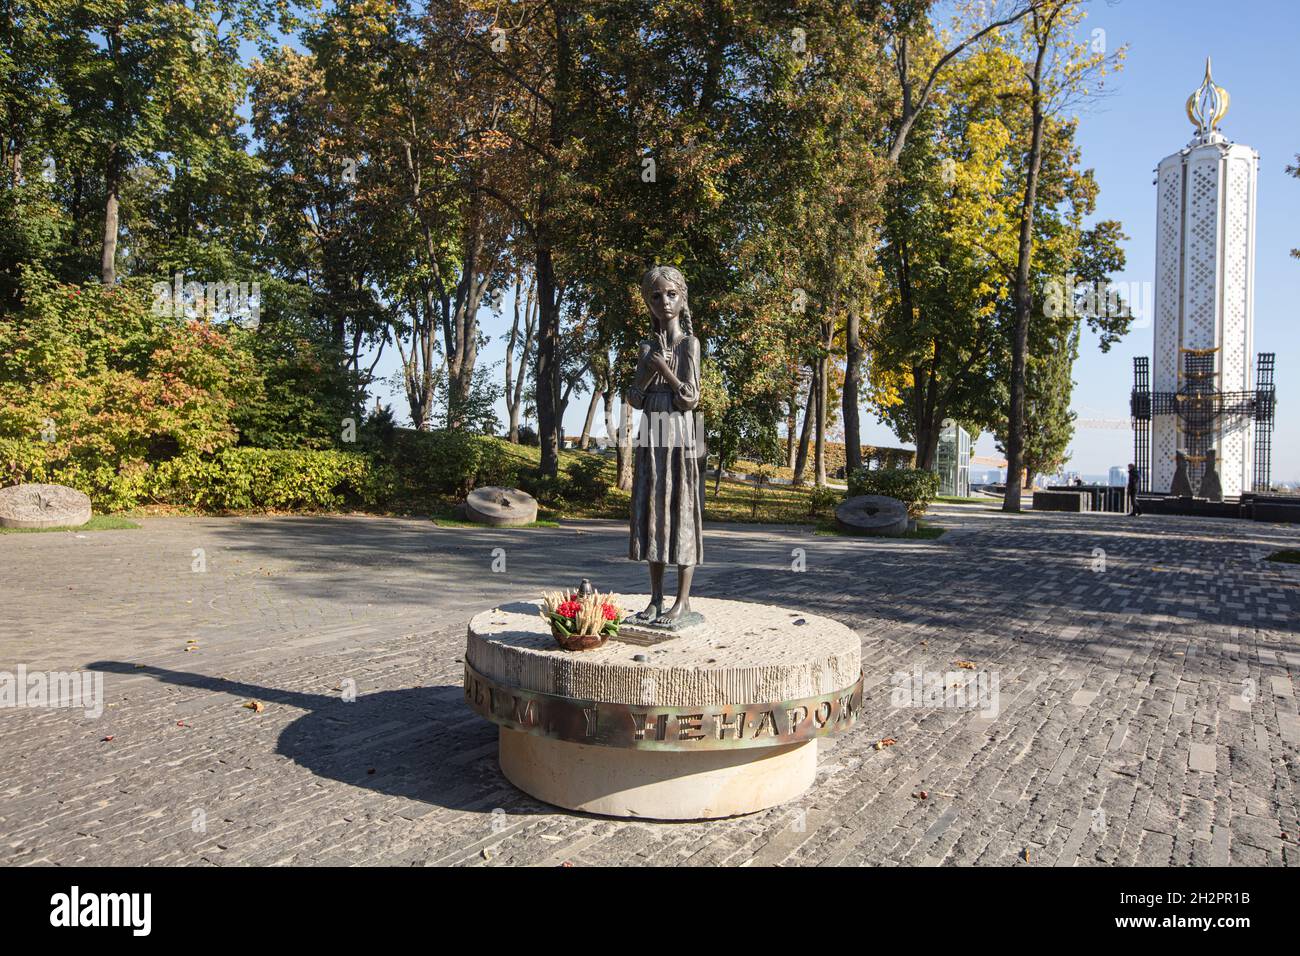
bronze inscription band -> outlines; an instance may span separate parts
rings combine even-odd
[[[790,701],[736,705],[681,707],[665,707],[586,701],[523,690],[487,679],[466,662],[464,688],[467,703],[475,712],[498,724],[521,732],[592,745],[663,751],[713,750],[793,744],[845,730],[853,724],[861,705],[863,685],[861,674],[855,684],[833,693]]]

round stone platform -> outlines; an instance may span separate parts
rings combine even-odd
[[[835,521],[840,530],[853,534],[876,536],[900,536],[908,530],[909,518],[906,505],[900,500],[880,495],[861,495],[847,499],[835,509]]]
[[[485,486],[472,490],[465,500],[465,512],[468,519],[477,523],[498,527],[513,527],[531,524],[537,520],[538,504],[532,496],[520,490],[495,486]]]
[[[609,815],[667,819],[725,817],[763,809],[796,797],[815,779],[817,738],[851,727],[861,702],[860,640],[850,628],[828,618],[778,607],[696,597],[691,602],[705,622],[665,636],[630,630],[593,651],[567,652],[557,646],[534,601],[509,604],[476,615],[469,624],[465,676],[465,699],[476,712],[500,725],[500,765],[510,782],[541,800],[566,808]],[[635,610],[649,602],[646,595],[621,598],[624,609]]]
[[[35,529],[63,527],[77,527],[85,524],[92,518],[91,501],[85,493],[69,487],[52,484],[21,484],[0,489],[0,527]]]

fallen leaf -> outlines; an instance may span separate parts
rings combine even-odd
[[[970,661],[962,660],[954,661],[954,664],[958,667],[964,669],[972,670],[976,669],[976,664]]]
[[[881,750],[885,748],[896,744],[896,739],[891,737],[886,737],[876,742],[875,747],[876,750]]]
[[[114,740],[114,736],[112,735],[101,738],[101,742],[110,742]]]
[[[927,790],[921,790],[917,792],[912,794],[913,797],[920,800],[927,800],[929,795]]]
[[[244,708],[253,710],[258,713],[264,712],[265,707],[260,701],[250,700],[243,705]]]

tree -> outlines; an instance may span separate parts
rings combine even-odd
[[[952,417],[992,425],[997,414],[988,399],[991,367],[1002,344],[997,309],[1008,293],[1014,219],[1006,185],[1014,178],[1017,160],[1003,116],[1015,60],[992,51],[975,57],[953,69],[944,88],[935,91],[934,109],[913,128],[913,137],[899,158],[899,176],[889,190],[880,264],[891,282],[882,285],[875,311],[879,319],[870,338],[878,413],[904,439],[917,444],[917,468],[933,468],[942,421]]]
[[[516,269],[514,287],[513,321],[507,346],[505,365],[505,393],[509,422],[508,438],[512,443],[519,444],[519,426],[524,394],[524,385],[527,372],[530,366],[530,356],[535,338],[537,313],[534,283],[530,274],[520,267]],[[523,318],[523,328],[519,327]]]
[[[1125,53],[1122,49],[1114,54],[1072,41],[1071,34],[1083,15],[1076,0],[1049,0],[1043,6],[1034,8],[1026,21],[1021,42],[1028,58],[1026,77],[1030,124],[1020,218],[1014,288],[1015,317],[1011,345],[1012,357],[1009,385],[1009,405],[1006,447],[1008,471],[1003,511],[1019,512],[1025,452],[1026,368],[1033,300],[1031,274],[1034,251],[1034,216],[1043,157],[1044,132],[1048,116],[1059,114],[1071,102],[1084,95],[1095,80],[1099,85],[1108,71],[1118,67]]]
[[[1035,346],[1028,362],[1026,388],[1026,421],[1024,433],[1024,451],[1025,487],[1032,487],[1035,475],[1056,473],[1068,460],[1066,450],[1073,436],[1075,415],[1069,408],[1073,385],[1071,374],[1074,363],[1078,357],[1080,326],[1074,323],[1063,336]],[[999,441],[998,448],[1005,453],[1005,445]]]

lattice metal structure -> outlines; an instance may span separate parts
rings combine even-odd
[[[1133,420],[1134,440],[1134,461],[1139,471],[1139,488],[1143,491],[1150,491],[1151,473],[1150,463],[1151,431],[1151,400],[1149,359],[1144,356],[1134,357],[1134,386],[1131,397],[1131,416]]]
[[[1255,416],[1254,476],[1253,489],[1261,493],[1271,489],[1271,455],[1276,399],[1274,379],[1275,353],[1260,353],[1257,358]]]
[[[1232,419],[1253,421],[1255,434],[1253,480],[1253,491],[1268,491],[1271,483],[1271,441],[1276,405],[1274,375],[1275,353],[1262,353],[1258,356],[1256,389],[1247,391],[1221,391],[1216,386],[1215,349],[1182,349],[1183,365],[1180,388],[1174,392],[1150,390],[1149,362],[1145,356],[1134,358],[1134,384],[1130,401],[1134,435],[1134,458],[1140,472],[1140,489],[1151,491],[1151,454],[1150,435],[1152,419],[1163,416],[1176,416],[1188,462],[1188,473],[1193,488],[1199,487],[1208,453],[1213,447],[1220,429]]]

